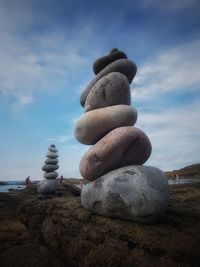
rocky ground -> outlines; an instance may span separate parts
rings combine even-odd
[[[114,267],[125,266],[129,267],[140,266],[151,266],[155,267],[159,266],[172,266],[177,267],[200,266],[200,184],[194,185],[173,185],[170,189],[171,192],[170,203],[166,213],[160,221],[152,225],[146,225],[136,224],[132,222],[115,219],[110,219],[92,214],[81,207],[80,201],[80,197],[74,195],[66,189],[63,189],[63,196],[42,200],[37,198],[37,191],[33,188],[20,191],[14,190],[10,193],[0,193],[0,267],[14,267],[52,267],[73,267],[77,266],[86,267],[91,267],[110,266]]]

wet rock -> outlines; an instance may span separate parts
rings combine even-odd
[[[134,165],[120,168],[108,173],[94,181],[88,184],[82,189],[81,200],[83,207],[95,213],[110,217],[124,219],[144,223],[150,223],[155,221],[163,214],[167,207],[169,198],[169,191],[167,178],[163,172],[157,168],[145,166],[135,166]]]
[[[81,160],[79,167],[81,175],[86,179],[90,180],[94,180],[106,173],[114,169],[133,164],[136,165],[144,164],[148,159],[151,153],[151,144],[146,134],[138,128],[132,127],[126,126],[128,127],[120,127],[115,129],[111,131],[100,140],[92,147],[87,151]]]
[[[89,93],[86,99],[85,106],[85,112],[95,109],[110,106],[123,104],[126,105],[130,105],[131,101],[130,87],[129,84],[128,80],[125,75],[122,74],[118,72],[111,72],[103,77],[97,82]]]
[[[134,125],[137,119],[137,110],[132,107],[125,105],[117,105],[109,107],[103,108],[93,110],[84,114],[77,122],[75,128],[75,135],[78,141],[84,144],[94,144],[101,138],[110,131],[118,127],[126,126],[130,126]]]
[[[88,85],[81,95],[80,100],[81,105],[84,107],[86,99],[89,93],[98,80],[109,73],[114,72],[119,72],[125,75],[128,79],[129,83],[131,83],[136,73],[137,69],[135,63],[127,59],[120,59],[113,62],[107,66],[100,72],[95,77]]]

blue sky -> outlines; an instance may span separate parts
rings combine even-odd
[[[74,123],[83,112],[79,102],[80,93],[94,76],[92,69],[93,62],[114,47],[124,51],[138,65],[138,72],[131,86],[132,96],[132,104],[138,110],[139,116],[136,125],[147,133],[152,143],[153,149],[152,155],[146,164],[159,167],[164,170],[180,168],[190,164],[199,162],[200,140],[200,29],[200,5],[197,0],[170,0],[166,1],[150,0],[142,0],[138,1],[130,0],[85,1],[77,0],[64,1],[48,0],[0,0],[0,125],[1,133],[0,144],[1,150],[0,171],[0,179],[21,179],[29,175],[34,179],[41,179],[43,175],[41,168],[45,159],[48,145],[54,143],[59,151],[59,174],[65,177],[80,177],[78,168],[80,159],[90,147],[77,142],[73,135]]]

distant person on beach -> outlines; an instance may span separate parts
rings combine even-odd
[[[64,179],[62,175],[60,178],[60,184],[63,184],[63,181]]]
[[[80,185],[81,189],[82,189],[84,184],[84,180],[82,179],[81,178]]]
[[[176,174],[175,177],[177,183],[180,183],[180,178],[178,174]]]
[[[30,177],[29,175],[25,180],[25,185],[26,187],[30,187],[31,184]]]

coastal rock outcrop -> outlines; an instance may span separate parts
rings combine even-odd
[[[77,122],[75,128],[75,135],[78,141],[84,144],[93,145],[85,154],[80,161],[79,169],[81,174],[85,179],[93,182],[86,185],[82,191],[81,196],[82,205],[87,209],[101,215],[130,220],[143,223],[150,223],[158,219],[163,213],[167,206],[169,197],[168,190],[168,183],[165,174],[160,170],[152,167],[140,166],[146,162],[151,154],[152,148],[151,143],[147,135],[140,129],[133,127],[137,119],[137,112],[135,108],[130,107],[131,100],[130,85],[136,73],[137,68],[134,62],[129,60],[123,52],[115,48],[109,54],[96,60],[93,67],[96,76],[88,85],[81,95],[80,100],[81,105],[85,108],[85,113]]]
[[[39,193],[44,195],[53,194],[58,190],[59,184],[58,180],[55,178],[58,177],[58,173],[54,170],[57,170],[59,167],[57,158],[58,158],[57,150],[55,146],[56,145],[51,145],[50,147],[49,145],[48,151],[46,154],[47,160],[45,161],[45,165],[43,165],[42,170],[45,172],[43,176],[44,176],[45,180],[40,181],[40,182],[38,185],[38,191]]]

